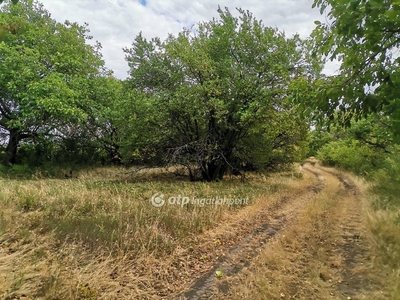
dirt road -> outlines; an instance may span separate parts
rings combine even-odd
[[[242,222],[251,229],[246,232],[241,232],[234,243],[224,247],[224,252],[207,271],[203,272],[179,294],[172,298],[177,299],[387,299],[380,290],[377,278],[377,270],[373,270],[368,251],[368,245],[365,239],[363,219],[364,202],[363,188],[351,177],[331,169],[321,167],[314,161],[309,161],[301,167],[307,185],[300,190],[294,187],[280,198],[274,206],[255,211],[244,220],[237,219],[238,225]],[[248,223],[249,218],[256,221]]]
[[[105,189],[91,188],[91,181],[43,181],[11,182],[21,191],[28,191],[24,201],[33,199],[30,193],[38,193],[44,204],[42,208],[27,210],[8,199],[18,199],[14,188],[8,190],[9,195],[2,198],[6,207],[0,216],[0,229],[5,231],[0,240],[0,299],[238,299],[353,299],[391,299],[382,291],[384,276],[372,266],[373,256],[365,225],[367,202],[365,196],[365,184],[350,175],[322,167],[314,160],[309,160],[297,171],[273,175],[268,178],[257,175],[246,182],[226,181],[222,186],[215,183],[205,185],[181,183],[172,185],[173,190],[184,187],[189,191],[203,188],[203,194],[218,192],[224,187],[230,191],[232,186],[244,196],[246,191],[256,191],[251,205],[222,209],[210,226],[198,226],[205,229],[196,233],[182,226],[185,239],[178,240],[155,224],[154,216],[162,216],[175,225],[177,220],[189,220],[193,213],[182,208],[155,209],[149,202],[151,193],[145,194],[154,182],[124,183],[118,191],[114,185],[108,194],[107,180],[101,182]],[[74,198],[74,204],[66,217],[73,212],[91,228],[102,225],[101,230],[109,228],[90,219],[90,212],[108,203],[97,200],[108,195],[111,213],[104,216],[124,215],[128,209],[119,210],[117,205],[127,204],[132,219],[140,212],[147,217],[140,218],[135,232],[123,222],[121,229],[122,241],[132,239],[131,247],[138,245],[144,246],[154,240],[145,238],[158,233],[155,246],[138,254],[133,251],[119,252],[112,246],[109,254],[102,248],[86,249],[81,239],[60,241],[55,239],[54,230],[45,232],[47,212],[54,213],[50,210],[53,184],[64,194],[67,205]],[[170,250],[158,255],[154,251],[159,240],[172,244]],[[88,208],[87,198],[91,196],[95,205]],[[210,215],[219,208],[210,206],[207,211]],[[141,191],[133,202],[132,194],[135,190]],[[54,198],[56,208],[62,203],[60,199]],[[133,234],[144,233],[139,241]],[[197,221],[202,222],[207,216],[203,214]],[[75,186],[77,192],[68,196]],[[180,213],[188,218],[176,218]],[[103,221],[103,215],[97,215],[98,220]],[[110,234],[103,234],[107,240]]]

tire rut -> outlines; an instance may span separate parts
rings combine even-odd
[[[343,258],[343,269],[341,272],[342,279],[336,287],[337,291],[345,297],[353,299],[365,299],[371,291],[378,289],[368,277],[365,271],[361,272],[357,269],[367,261],[368,252],[363,240],[361,208],[362,204],[360,197],[361,194],[355,182],[347,176],[328,169],[316,166],[317,169],[333,176],[342,184],[348,197],[342,197],[346,213],[340,224],[341,242],[337,245],[337,249],[341,254]]]
[[[236,275],[244,268],[249,266],[255,256],[257,256],[261,248],[265,246],[271,239],[277,235],[296,219],[302,206],[310,199],[322,191],[324,187],[323,178],[320,173],[311,170],[303,167],[304,170],[314,175],[318,180],[318,184],[309,185],[304,195],[294,198],[284,197],[271,208],[264,212],[266,220],[237,244],[228,249],[225,256],[219,258],[212,268],[197,279],[191,284],[190,288],[173,299],[188,299],[192,300],[201,299],[211,299],[215,293],[221,292],[225,294],[229,291],[229,285],[225,282],[221,285],[217,285],[216,271],[221,270],[224,276],[229,277]]]

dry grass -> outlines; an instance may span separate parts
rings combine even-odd
[[[336,187],[329,186],[319,196],[312,199],[304,209],[301,216],[294,225],[289,228],[262,250],[259,257],[254,261],[250,269],[237,279],[241,283],[234,285],[232,292],[233,299],[279,299],[300,296],[311,295],[314,289],[319,290],[321,286],[319,278],[319,273],[323,272],[323,264],[316,259],[315,255],[321,255],[317,248],[328,225],[324,217],[327,211],[332,212],[332,204],[335,203],[335,193]],[[318,294],[319,299],[326,299],[325,295]]]
[[[364,183],[331,169],[315,168],[309,163],[307,167],[322,174],[319,179],[309,172],[287,172],[268,177],[260,174],[248,174],[244,183],[238,178],[229,178],[225,181],[216,183],[190,182],[159,169],[130,173],[120,168],[105,168],[74,172],[72,179],[46,179],[40,174],[34,174],[32,179],[0,179],[0,294],[6,299],[22,298],[33,299],[166,299],[184,290],[198,275],[207,271],[224,252],[263,223],[267,214],[295,212],[290,224],[263,247],[251,264],[234,277],[220,279],[231,283],[230,296],[220,295],[227,299],[341,299],[348,294],[354,299],[400,299],[399,269],[400,237],[394,221],[398,215],[395,211],[370,209],[365,197],[367,188]],[[204,198],[220,197],[235,198],[249,198],[249,205],[166,205],[156,209],[149,200],[155,192],[164,195],[164,199],[173,196]],[[321,192],[301,203],[292,200],[295,209],[272,211],[284,199],[295,199],[312,194],[321,182],[325,186]],[[384,280],[388,291],[380,292],[378,287]]]
[[[179,285],[178,281],[191,281],[190,274],[181,274],[179,253],[184,252],[187,259],[187,253],[196,249],[202,241],[202,234],[234,219],[245,208],[240,205],[201,205],[189,204],[184,206],[168,205],[158,208],[151,205],[150,199],[154,193],[164,194],[166,199],[171,196],[183,196],[201,198],[223,197],[230,198],[248,198],[251,206],[269,202],[268,196],[278,192],[299,177],[298,173],[286,173],[270,178],[260,175],[255,176],[241,184],[239,177],[216,183],[191,182],[180,180],[159,170],[131,175],[118,168],[102,168],[73,174],[73,179],[44,179],[41,174],[35,174],[32,180],[19,180],[5,179],[0,181],[0,293],[7,298],[26,296],[37,299],[158,299],[174,292]]]
[[[378,286],[382,279],[379,269],[373,267],[368,255],[372,251],[365,238],[365,224],[361,221],[366,219],[362,207],[366,204],[361,201],[364,191],[363,183],[357,182],[358,195],[353,195],[352,190],[346,189],[331,173],[323,173],[325,184],[325,189],[305,205],[296,222],[262,249],[260,254],[248,269],[238,276],[229,279],[232,288],[228,299],[345,299],[346,295],[352,299],[389,299],[380,291]],[[361,235],[363,239],[352,240],[355,235]],[[358,294],[353,294],[356,289]]]
[[[391,208],[393,209],[377,210],[370,209],[368,212],[367,224],[369,232],[368,236],[372,245],[373,245],[374,253],[373,261],[376,268],[381,270],[382,275],[386,282],[386,288],[388,291],[388,299],[400,299],[400,226],[396,223],[400,209]],[[371,195],[372,198],[379,197],[376,195]]]

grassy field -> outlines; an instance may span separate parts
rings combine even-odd
[[[349,274],[368,274],[364,279],[353,282],[354,287],[368,283],[371,298],[356,295],[351,299],[400,299],[399,275],[400,243],[399,227],[395,224],[396,212],[385,209],[376,210],[370,203],[378,201],[376,194],[369,193],[367,184],[350,176],[348,187],[343,174],[316,168],[309,164],[310,172],[297,167],[292,171],[270,175],[248,174],[244,183],[236,176],[217,183],[191,182],[160,170],[152,170],[130,173],[121,168],[103,168],[74,172],[72,178],[44,178],[40,173],[32,174],[31,178],[0,178],[0,294],[6,299],[142,299],[176,299],[200,277],[225,258],[250,245],[253,251],[246,255],[246,263],[229,276],[228,271],[221,270],[217,285],[227,282],[231,287],[228,292],[217,288],[215,293],[222,299],[333,299],[352,293],[341,282],[352,282]],[[278,229],[269,239],[256,239],[256,232],[276,220]],[[247,199],[247,203],[229,205],[211,204],[205,200],[212,198]],[[180,198],[204,200],[183,205],[167,203]],[[155,207],[151,200],[155,193],[166,201],[162,207]],[[361,235],[360,242],[353,240]],[[382,280],[386,289],[382,291]]]
[[[240,199],[249,198],[249,205],[259,201],[268,201],[268,195],[276,193],[295,177],[298,173],[287,173],[280,176],[269,178],[259,175],[243,184],[238,177],[217,183],[190,182],[178,179],[173,175],[154,170],[132,175],[126,173],[124,169],[112,168],[103,168],[75,173],[72,179],[42,179],[37,174],[31,179],[0,179],[0,241],[1,245],[0,284],[0,293],[9,297],[23,294],[50,299],[88,299],[100,297],[135,297],[154,298],[172,291],[177,287],[169,287],[167,282],[173,282],[175,277],[182,282],[177,271],[164,275],[160,269],[172,259],[171,255],[182,249],[190,249],[196,246],[202,233],[234,217],[243,207],[239,205],[210,205],[190,204],[183,206],[166,204],[161,208],[154,207],[150,200],[154,193],[164,194],[166,198],[180,195],[196,199],[219,197]]]
[[[388,195],[372,193],[369,194],[370,203],[374,203],[373,204],[369,211],[366,219],[367,223],[369,241],[373,248],[375,268],[381,270],[381,274],[388,292],[388,299],[400,299],[400,224],[399,222],[400,210],[399,206],[390,206],[385,208],[383,205],[379,205],[380,208],[376,208],[376,204],[379,203],[384,204],[387,200]],[[394,194],[390,196],[400,198],[400,186]]]

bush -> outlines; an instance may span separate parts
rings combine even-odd
[[[381,169],[373,173],[372,177],[375,184],[372,189],[373,192],[379,196],[375,201],[374,205],[378,208],[389,208],[395,206],[400,206],[400,158],[398,154],[399,149],[395,149],[396,151],[390,155],[386,158]]]
[[[21,164],[17,164],[13,165],[7,169],[6,174],[7,175],[13,178],[30,178],[31,176],[34,172],[34,170],[27,165],[25,164],[19,165]]]
[[[355,140],[342,140],[331,142],[323,146],[318,152],[317,156],[322,162],[324,165],[333,166],[348,170],[361,175],[370,175],[373,171],[382,167],[384,162],[384,155],[379,151],[375,151]]]
[[[373,182],[372,192],[378,196],[374,198],[373,205],[376,209],[389,209],[394,206],[400,206],[400,157],[399,153],[400,147],[396,146],[392,147],[390,154],[374,149],[368,147],[355,140],[341,140],[328,143],[318,151],[318,157],[324,165],[337,167],[351,171],[357,174],[365,176]]]

